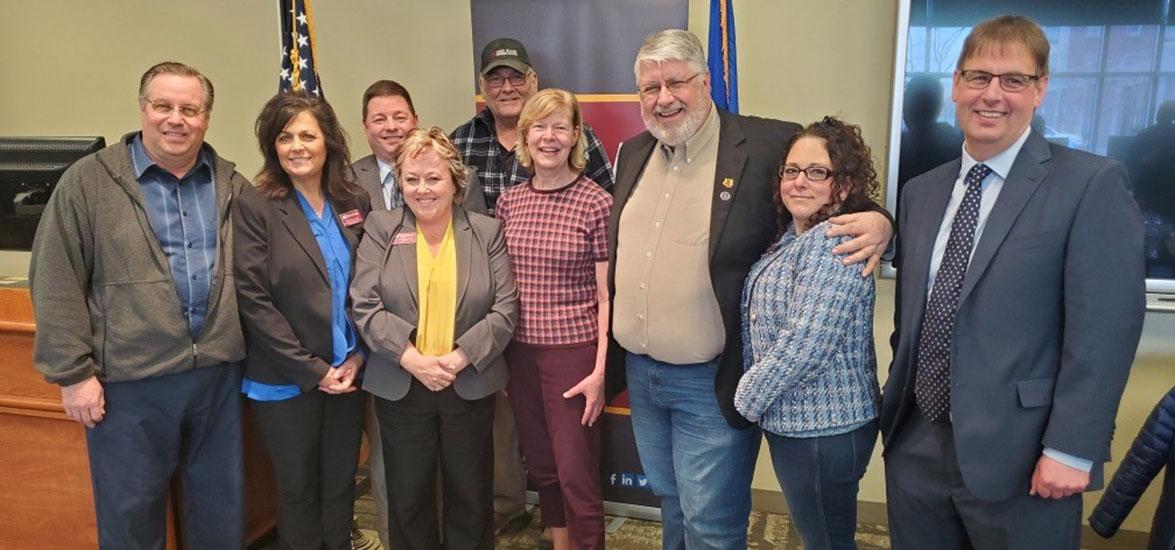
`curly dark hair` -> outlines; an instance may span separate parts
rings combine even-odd
[[[832,177],[832,203],[818,210],[809,222],[813,226],[833,216],[870,210],[874,207],[879,187],[870,148],[864,141],[860,127],[827,115],[822,120],[812,123],[792,136],[787,143],[780,160],[779,168],[781,172],[789,153],[796,142],[806,137],[823,139],[831,161]],[[783,202],[778,184],[772,192],[781,234],[787,229],[791,216]],[[844,194],[844,200],[839,199]]]
[[[282,168],[278,158],[276,142],[278,137],[293,118],[303,112],[309,112],[320,126],[326,147],[326,160],[323,168],[321,185],[326,199],[348,203],[364,192],[357,186],[351,165],[347,138],[332,107],[324,100],[303,92],[281,92],[272,97],[264,106],[255,123],[255,131],[264,163],[256,178],[256,184],[260,191],[270,198],[283,198],[288,196],[293,185],[288,175]]]

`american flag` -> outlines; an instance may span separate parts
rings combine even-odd
[[[311,0],[279,0],[282,52],[282,67],[279,80],[279,91],[305,92],[321,98],[323,94],[316,66],[316,38]]]

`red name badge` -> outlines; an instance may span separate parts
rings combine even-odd
[[[362,223],[364,219],[362,213],[354,209],[343,213],[339,217],[345,227],[350,227]]]
[[[416,235],[415,231],[401,231],[395,235],[392,241],[392,246],[408,244],[416,244]]]

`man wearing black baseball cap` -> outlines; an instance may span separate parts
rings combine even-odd
[[[518,163],[515,149],[518,142],[518,122],[524,103],[538,91],[538,78],[526,49],[521,42],[512,38],[497,38],[486,44],[481,53],[479,69],[479,89],[486,106],[468,122],[454,130],[450,137],[467,165],[475,172],[484,194],[486,206],[491,214],[495,211],[497,198],[509,187],[527,180],[531,175],[531,171]],[[495,469],[494,480],[495,534],[517,531],[529,524],[530,515],[525,508],[525,471],[522,465],[513,412],[505,396],[500,391],[496,400],[494,424]],[[611,168],[600,141],[591,128],[585,124],[583,129],[588,145],[585,174],[606,190],[611,190],[612,182]]]
[[[450,137],[460,152],[465,163],[476,171],[485,195],[486,204],[490,212],[494,212],[498,196],[509,187],[526,180],[532,173],[517,163],[515,148],[518,141],[518,120],[525,102],[538,91],[538,77],[526,49],[522,43],[512,38],[496,38],[485,45],[480,56],[479,89],[486,106],[467,123],[454,130]],[[588,144],[587,165],[583,173],[609,191],[612,185],[611,168],[600,141],[592,129],[585,124],[584,131]]]

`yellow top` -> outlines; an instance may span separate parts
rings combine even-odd
[[[416,227],[416,252],[420,314],[415,345],[420,353],[426,355],[442,355],[453,350],[456,310],[457,278],[457,262],[452,221],[450,220],[436,256],[432,255],[428,244],[420,228]]]

